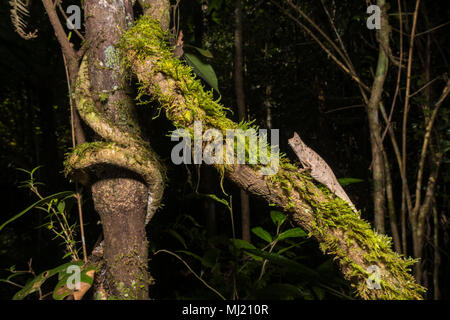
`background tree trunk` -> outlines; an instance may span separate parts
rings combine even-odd
[[[239,122],[246,120],[246,111],[245,98],[243,74],[243,37],[242,14],[242,7],[241,0],[236,0],[235,9],[235,29],[234,38],[235,48],[235,57],[234,62],[235,72],[234,76],[235,82],[235,91],[238,110]],[[242,188],[240,192],[241,208],[241,217],[242,239],[250,242],[251,238],[250,231],[250,209],[249,196]]]

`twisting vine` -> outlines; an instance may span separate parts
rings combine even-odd
[[[32,39],[37,37],[37,29],[33,32],[27,32],[24,30],[28,27],[28,22],[26,21],[26,17],[29,17],[29,9],[30,0],[24,0],[26,1],[18,0],[13,0],[9,2],[11,9],[10,11],[11,15],[11,20],[15,30],[15,32],[19,34],[19,36],[26,40]]]
[[[74,175],[80,172],[84,172],[90,169],[95,169],[96,165],[107,164],[124,168],[139,174],[143,178],[149,189],[149,198],[147,210],[146,224],[149,222],[153,215],[160,205],[163,194],[165,178],[164,168],[157,157],[155,152],[151,149],[150,145],[137,135],[119,128],[96,109],[94,102],[90,94],[90,83],[88,75],[87,61],[86,56],[82,62],[79,71],[74,92],[74,101],[81,117],[93,130],[105,140],[96,142],[86,143],[76,146],[73,151],[67,158],[65,162],[65,173]]]

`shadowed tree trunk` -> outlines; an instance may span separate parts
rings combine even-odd
[[[234,63],[235,71],[234,77],[235,83],[235,91],[238,110],[239,122],[246,120],[246,111],[244,87],[243,72],[243,37],[242,14],[242,7],[241,0],[236,0],[235,9],[235,31],[234,35],[235,53]],[[245,190],[240,190],[241,208],[241,217],[242,239],[250,242],[251,238],[250,231],[250,208],[249,197]]]
[[[386,179],[385,178],[383,152],[383,145],[381,137],[381,125],[379,117],[379,105],[382,101],[383,88],[388,69],[389,62],[387,52],[389,45],[389,40],[390,28],[388,20],[386,5],[385,0],[378,0],[377,4],[381,9],[381,29],[378,31],[379,51],[376,73],[371,89],[371,93],[367,107],[367,112],[370,131],[370,137],[372,156],[372,169],[373,187],[374,221],[375,229],[381,233],[385,232]]]

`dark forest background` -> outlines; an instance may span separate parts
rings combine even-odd
[[[262,128],[280,128],[280,149],[292,159],[296,158],[286,142],[295,131],[329,163],[338,178],[357,178],[363,181],[346,186],[346,190],[365,220],[373,221],[373,214],[370,135],[366,112],[358,88],[350,77],[339,69],[302,28],[270,1],[244,0],[243,5],[243,63],[247,118]],[[66,190],[74,190],[74,185],[63,175],[63,161],[71,146],[70,112],[66,77],[60,47],[39,0],[32,3],[29,21],[31,30],[38,29],[38,37],[26,42],[15,33],[11,23],[8,1],[1,1],[0,10],[0,224],[38,200],[29,189],[18,186],[30,177],[18,168],[29,170],[42,165],[36,174],[41,194],[47,195]],[[201,270],[215,286],[227,292],[227,247],[220,241],[232,236],[228,209],[215,200],[195,197],[195,190],[224,198],[218,173],[206,167],[170,165],[170,151],[174,144],[167,135],[173,128],[163,115],[152,121],[157,111],[147,106],[138,106],[139,118],[155,149],[168,165],[169,183],[165,193],[164,205],[147,228],[151,249],[185,250],[215,263],[220,260],[222,264],[218,271],[193,255],[186,254],[185,258],[195,270]],[[195,51],[190,45],[209,50],[213,57],[203,59],[212,65],[217,76],[222,103],[235,111],[229,117],[238,120],[233,74],[235,1],[226,0],[180,0],[179,25],[184,34],[185,52]],[[436,184],[433,207],[437,218],[429,214],[424,243],[422,284],[428,288],[427,298],[449,299],[450,295],[450,246],[449,199],[450,175],[447,149],[450,145],[450,115],[448,103],[444,103],[434,126],[445,152]],[[48,228],[41,227],[47,220],[40,210],[33,210],[0,231],[0,278],[6,278],[12,265],[18,270],[29,269],[27,264],[32,258],[32,268],[37,273],[62,264],[65,248]],[[449,54],[449,25],[445,25],[450,13],[447,1],[422,1],[417,26],[417,34],[441,25],[432,32],[417,37],[412,75],[412,92],[427,84],[424,68],[427,52],[430,56],[429,79],[437,79],[428,87],[433,102],[438,99],[446,82]],[[376,32],[366,28],[367,4],[363,1],[324,1],[331,11],[356,70],[366,83],[371,83],[378,54]],[[151,296],[158,299],[179,298],[210,298],[215,297],[179,261],[170,256],[156,255],[150,261],[151,274],[156,280]],[[342,294],[333,296],[334,291],[305,286],[301,298],[315,299],[351,296],[351,288],[339,279],[339,273],[330,260],[321,254],[316,243],[306,239],[295,250],[295,256],[303,256],[302,263],[311,268],[322,267],[330,285]],[[425,98],[422,92],[412,97],[407,136],[410,181],[414,181],[424,132],[424,115],[420,106]],[[83,190],[84,200],[83,206],[88,251],[92,249],[102,230],[87,190]],[[250,196],[251,227],[260,226],[273,231],[269,213],[271,208]],[[387,135],[385,141],[392,173],[396,210],[401,211],[401,181],[390,142]],[[309,16],[329,34],[334,35],[320,1],[311,1],[307,8]],[[224,189],[232,196],[236,230],[240,230],[240,189],[224,181]],[[397,67],[391,64],[384,88],[385,104],[390,107],[396,84]],[[264,287],[290,281],[281,268],[274,267]],[[400,134],[404,96],[400,92],[399,101],[392,123],[395,133]],[[0,299],[10,299],[18,289],[7,283],[0,283]],[[398,22],[392,14],[392,48],[394,55],[398,54]],[[247,297],[300,298],[293,293],[276,296],[265,295],[277,291],[273,288]],[[406,19],[411,19],[415,1],[402,1]],[[238,285],[244,287],[255,274],[255,270],[248,272]],[[78,216],[74,205],[69,218],[75,224]],[[390,13],[397,11],[397,1],[392,1]],[[406,255],[413,256],[409,239]],[[258,244],[260,239],[252,233],[252,243]],[[213,211],[215,221],[204,218]],[[391,235],[390,226],[386,223],[386,234]],[[64,6],[75,3],[79,1],[64,1]],[[410,40],[405,34],[405,51]],[[440,260],[436,271],[436,253]],[[440,247],[435,250],[435,236]],[[438,285],[439,295],[434,294]]]

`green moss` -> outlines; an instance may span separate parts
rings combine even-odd
[[[107,92],[103,92],[99,94],[99,98],[101,102],[105,102],[107,101],[109,97],[109,93]]]

